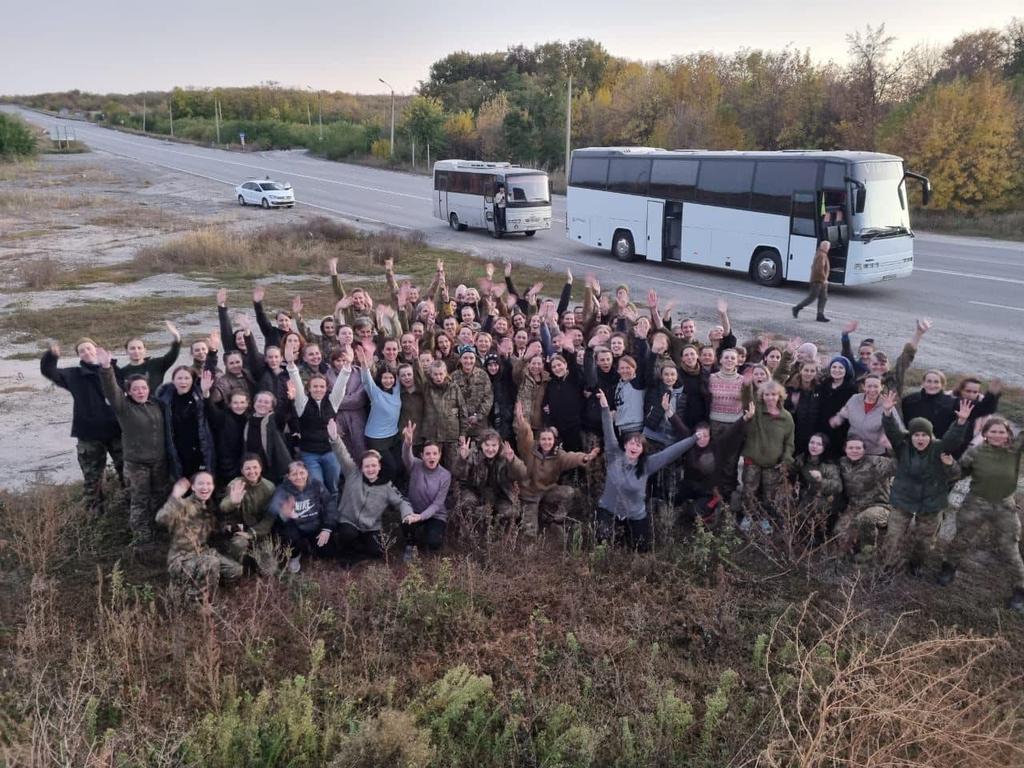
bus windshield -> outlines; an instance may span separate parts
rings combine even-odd
[[[549,204],[549,196],[548,181],[545,175],[519,175],[506,177],[508,192],[507,197],[509,204]]]
[[[851,168],[851,176],[865,187],[865,204],[863,212],[854,214],[854,235],[862,239],[868,239],[909,234],[910,228],[907,193],[904,181],[903,163],[897,161],[856,163]]]

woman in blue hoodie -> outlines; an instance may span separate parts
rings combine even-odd
[[[399,420],[401,412],[401,391],[394,373],[382,366],[377,381],[369,374],[374,361],[362,346],[356,346],[353,351],[359,364],[363,387],[369,398],[370,408],[364,432],[367,447],[378,452],[381,456],[381,476],[384,481],[393,481],[400,475],[402,464],[402,443],[399,431]]]

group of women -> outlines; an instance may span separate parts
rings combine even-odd
[[[850,552],[870,553],[877,543],[883,561],[920,571],[953,483],[970,478],[954,542],[945,548],[940,582],[948,583],[986,525],[996,532],[997,550],[1014,573],[1012,605],[1024,611],[1024,567],[1018,547],[1020,525],[1014,502],[1022,440],[997,413],[1001,385],[964,377],[951,391],[941,370],[926,371],[920,390],[901,397],[908,369],[931,322],[921,319],[894,363],[867,338],[853,351],[854,322],[844,327],[837,355],[824,354],[814,344],[763,336],[738,344],[723,300],[718,303],[719,321],[701,340],[692,317],[673,323],[672,310],[651,291],[642,313],[623,284],[608,292],[588,275],[579,305],[570,308],[574,280],[570,271],[558,299],[542,297],[539,283],[520,293],[507,263],[501,281],[490,264],[478,287],[448,286],[442,261],[429,288],[396,281],[391,261],[384,265],[390,301],[375,302],[364,288],[345,289],[333,260],[329,266],[337,307],[313,326],[303,316],[301,298],[269,319],[261,287],[253,292],[255,327],[249,316],[229,313],[226,291],[218,293],[219,330],[190,346],[191,361],[176,366],[179,336],[166,356],[150,358],[141,339],[129,340],[125,365],[87,338],[77,343],[78,366],[59,368],[55,345],[43,356],[42,373],[74,396],[73,427],[89,505],[103,509],[101,475],[109,454],[129,489],[134,547],[153,548],[157,521],[192,533],[172,536],[170,568],[182,582],[211,584],[242,573],[224,562],[254,563],[256,549],[272,535],[288,546],[287,569],[298,572],[305,556],[381,557],[394,533],[404,541],[406,556],[443,547],[449,515],[468,531],[497,527],[528,539],[590,523],[596,540],[648,550],[657,532],[651,522],[652,497],[677,520],[736,525],[748,536],[773,536],[793,524],[793,515],[822,515],[822,536]]]

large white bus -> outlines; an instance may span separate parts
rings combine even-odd
[[[456,160],[445,160],[434,163],[433,173],[433,215],[448,222],[453,229],[462,230],[472,227],[485,229],[497,238],[511,232],[520,232],[528,236],[551,228],[551,209],[549,181],[546,172],[520,167],[508,163]]]
[[[642,256],[651,261],[698,265],[745,272],[756,282],[774,287],[785,281],[808,281],[817,241],[830,240],[831,283],[855,285],[908,276],[912,273],[914,257],[906,178],[911,178],[922,184],[923,201],[927,205],[931,187],[926,177],[905,170],[902,158],[887,154],[847,151],[787,151],[765,152],[674,150],[645,148],[587,148],[573,151],[567,194],[567,236],[574,241],[609,250],[623,262]]]

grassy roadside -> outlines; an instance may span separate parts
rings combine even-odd
[[[927,209],[912,210],[911,219],[914,229],[919,231],[953,235],[1024,241],[1024,211],[1015,211],[1000,213],[961,214],[951,211],[935,211]]]

